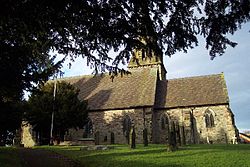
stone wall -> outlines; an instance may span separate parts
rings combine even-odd
[[[202,107],[198,107],[193,110],[193,114],[196,122],[197,127],[196,128],[196,136],[199,140],[198,139],[199,143],[207,143],[208,141],[211,143],[231,143],[232,137],[236,136],[237,130],[237,129],[234,122],[234,118],[232,113],[228,105],[217,105],[219,106]],[[207,110],[210,110],[214,118],[214,126],[212,127],[206,127],[205,119],[204,115]]]
[[[186,108],[180,108],[160,110],[156,110],[154,113],[155,120],[154,118],[154,126],[156,126],[154,134],[155,142],[158,143],[162,143],[167,142],[167,138],[168,132],[167,130],[160,127],[161,122],[160,119],[163,114],[167,115],[171,122],[179,123],[181,140],[185,140],[185,143],[191,144],[192,143],[209,143],[207,142],[214,143],[232,143],[232,136],[237,136],[237,129],[234,122],[234,117],[228,105],[217,105],[215,106],[194,107]],[[205,119],[204,115],[208,110],[212,113],[214,120],[214,127],[206,127]],[[182,136],[182,127],[184,128]]]
[[[110,144],[111,142],[111,133],[114,133],[114,143],[127,143],[127,140],[124,133],[123,132],[123,121],[126,115],[130,117],[132,124],[135,128],[136,136],[136,143],[143,143],[143,128],[147,128],[148,132],[148,136],[149,142],[152,141],[151,129],[152,112],[151,108],[137,108],[135,109],[113,110],[97,111],[93,111],[89,112],[89,117],[92,121],[93,125],[93,133],[96,139],[97,137],[98,139],[98,144]],[[83,132],[82,130],[74,131],[76,130],[70,130],[69,133],[70,138],[73,140],[82,136]]]
[[[237,129],[234,122],[234,117],[228,105],[218,105],[216,106],[210,106],[186,108],[164,109],[152,111],[152,108],[142,108],[118,110],[93,111],[89,113],[89,117],[92,121],[93,127],[93,138],[98,139],[98,144],[112,144],[112,132],[114,139],[114,143],[124,144],[128,142],[123,131],[123,120],[128,115],[131,120],[131,124],[135,127],[136,137],[136,143],[143,143],[143,129],[147,127],[149,143],[168,143],[169,137],[169,132],[175,128],[177,139],[180,144],[205,143],[227,143],[232,143],[232,137],[237,136]],[[36,144],[34,139],[31,125],[26,122],[22,124],[22,143],[26,147],[31,147]],[[83,129],[76,130],[74,129],[70,129],[66,137],[66,141],[73,141],[77,144],[83,137]],[[214,119],[214,127],[206,127],[204,114],[209,110],[212,114]],[[167,122],[164,128],[161,126],[161,117],[167,117]]]
[[[179,110],[181,109],[172,109],[170,110],[166,109],[163,109],[159,110],[155,110],[154,112],[154,116],[155,118],[153,122],[154,122],[155,129],[154,130],[154,143],[168,143],[169,135],[169,131],[175,129],[176,132],[180,134],[176,134],[178,137],[178,135],[182,138],[180,139],[181,143],[192,143],[193,141],[192,134],[191,119],[191,115],[189,110],[187,109]],[[165,115],[168,119],[168,125],[167,123],[165,128],[160,127],[162,126],[161,118]],[[184,133],[183,130],[183,126],[184,128]]]

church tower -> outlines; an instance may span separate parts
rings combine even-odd
[[[132,56],[128,65],[128,69],[143,68],[157,68],[158,70],[158,75],[160,80],[165,80],[166,78],[166,73],[167,73],[163,63],[163,56],[161,55],[157,55],[152,49],[148,48],[144,49],[135,49],[132,54]]]

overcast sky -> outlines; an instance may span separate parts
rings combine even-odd
[[[238,129],[242,130],[246,129],[250,129],[250,63],[250,23],[243,25],[242,29],[229,38],[238,43],[238,45],[234,48],[228,48],[223,56],[217,57],[213,60],[211,60],[205,47],[201,42],[199,46],[191,50],[187,53],[179,53],[174,55],[170,58],[165,56],[164,60],[164,64],[167,71],[167,79],[186,77],[214,74],[224,72],[226,83],[228,88],[228,92],[230,100],[230,105],[233,112],[235,116],[236,125]],[[80,58],[78,58],[69,70],[66,62],[63,71],[65,72],[65,76],[70,76],[90,74],[93,71],[86,66],[86,61]]]

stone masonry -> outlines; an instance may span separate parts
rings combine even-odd
[[[234,118],[232,113],[228,106],[229,105],[219,105],[217,106],[206,106],[200,107],[180,108],[165,110],[158,110],[156,116],[157,114],[157,120],[156,124],[158,125],[155,135],[158,140],[155,142],[159,143],[163,143],[167,137],[168,131],[160,128],[160,118],[163,114],[168,116],[170,122],[174,120],[179,123],[179,127],[184,127],[185,139],[185,143],[207,143],[209,139],[210,143],[232,143],[232,138],[237,135],[237,129],[234,124]],[[214,127],[206,127],[204,114],[208,110],[212,111],[214,118]]]
[[[111,134],[113,131],[114,135],[114,143],[127,143],[127,141],[124,133],[123,132],[123,120],[125,116],[129,116],[132,122],[132,126],[136,127],[135,128],[136,136],[136,143],[143,143],[143,129],[146,128],[148,129],[148,140],[152,139],[151,130],[150,131],[152,122],[151,120],[152,114],[151,108],[136,108],[138,109],[116,110],[112,110],[92,112],[89,113],[89,117],[92,121],[93,123],[93,137],[98,137],[94,134],[98,134],[99,142],[99,144],[110,144],[111,142]],[[69,136],[71,136],[71,138],[79,138],[82,134],[82,130],[74,131],[76,130],[71,130]]]
[[[72,77],[60,79],[58,82],[63,81],[70,83],[79,89],[79,99],[88,101],[89,117],[89,125],[77,130],[71,128],[65,137],[65,143],[74,143],[79,144],[87,142],[98,144],[111,144],[115,143],[124,144],[128,143],[128,133],[133,126],[136,134],[136,143],[143,143],[143,130],[147,129],[149,143],[169,143],[170,138],[178,144],[219,143],[232,143],[232,138],[238,137],[238,132],[234,120],[234,116],[230,108],[229,101],[225,79],[223,73],[202,76],[190,77],[175,79],[166,79],[166,70],[163,64],[163,60],[162,55],[157,55],[154,53],[150,53],[150,49],[144,50],[136,50],[128,66],[128,70],[132,73],[113,78],[107,74]],[[25,146],[29,147],[36,144],[32,134],[32,128],[28,124],[22,127],[22,141]]]

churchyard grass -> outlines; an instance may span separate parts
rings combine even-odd
[[[80,162],[83,165],[87,167],[128,167],[132,166],[137,167],[166,167],[170,166],[179,167],[191,167],[195,166],[200,167],[235,167],[239,166],[244,167],[250,167],[250,145],[238,144],[240,145],[191,145],[183,147],[180,147],[178,151],[174,152],[166,152],[166,145],[149,145],[147,148],[137,144],[135,149],[131,149],[126,145],[114,145],[114,149],[109,150],[81,151],[79,146],[72,146],[64,147],[66,146],[55,147],[57,146],[49,147],[38,147],[40,148],[49,149],[58,153],[62,154]]]
[[[0,147],[0,167],[21,167],[21,160],[18,153],[17,149],[13,147]]]

